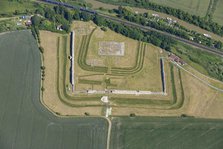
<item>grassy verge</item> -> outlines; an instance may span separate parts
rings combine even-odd
[[[79,78],[78,83],[83,84],[87,84],[100,85],[102,84],[102,81],[92,80],[80,79]]]
[[[208,75],[221,81],[223,81],[223,69],[221,66],[223,65],[222,58],[218,56],[200,50],[183,44],[181,43],[176,44],[172,50],[173,54],[174,53],[183,59],[190,65],[200,72],[206,75]]]
[[[63,49],[60,49],[60,38],[58,38],[58,42],[57,57],[57,71],[58,75],[57,82],[57,90],[58,96],[61,101],[62,102],[67,105],[73,107],[95,107],[100,105],[94,104],[90,105],[86,104],[81,104],[83,105],[77,104],[74,103],[76,102],[70,102],[73,101],[98,101],[99,97],[73,97],[67,94],[65,83],[67,70],[66,71],[67,60],[66,62],[67,55],[66,46],[67,40],[67,36],[63,37],[60,37],[64,39]],[[62,52],[59,51],[62,50]],[[60,67],[61,65],[62,67],[62,68]],[[62,57],[62,61],[61,59]],[[64,55],[61,55],[62,54]],[[64,64],[61,64],[62,63]]]
[[[170,102],[175,103],[176,103],[177,99],[176,87],[175,86],[174,72],[174,68],[173,64],[170,64],[170,71],[171,75],[169,76],[171,76],[171,80],[172,90],[173,100]]]

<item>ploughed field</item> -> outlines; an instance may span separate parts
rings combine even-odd
[[[107,129],[107,122],[101,118],[59,118],[50,113],[40,102],[40,66],[41,64],[39,51],[35,40],[30,31],[22,31],[18,32],[13,32],[0,35],[0,91],[0,149],[62,149],[85,149],[89,148],[96,149],[106,149]]]

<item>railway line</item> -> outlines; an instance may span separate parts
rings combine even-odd
[[[161,31],[151,27],[141,25],[136,23],[121,19],[121,18],[114,17],[106,14],[104,14],[100,12],[82,7],[75,6],[65,3],[61,2],[57,2],[53,0],[42,0],[42,2],[43,2],[56,5],[61,5],[68,8],[73,9],[77,9],[81,11],[86,12],[91,14],[96,15],[96,14],[107,19],[111,20],[115,22],[121,23],[127,26],[134,27],[138,28],[145,31],[154,31],[162,34],[169,37],[186,44],[189,45],[191,45],[204,51],[206,51],[213,54],[223,57],[223,51],[219,50],[215,48],[208,47],[198,43],[182,38],[171,34],[166,32]]]

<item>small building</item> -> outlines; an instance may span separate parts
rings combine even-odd
[[[63,25],[58,25],[57,28],[57,30],[63,31],[62,26]]]
[[[153,17],[159,17],[159,15],[157,14],[152,14]]]
[[[31,26],[32,24],[31,20],[27,20],[25,23],[26,26]]]
[[[210,38],[212,37],[208,34],[202,34],[206,37]]]
[[[170,60],[175,62],[181,65],[185,65],[186,63],[179,57],[173,54],[169,54],[169,56],[168,56]]]

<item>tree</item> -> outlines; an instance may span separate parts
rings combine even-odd
[[[130,117],[135,117],[137,115],[134,113],[132,113],[131,112]]]
[[[91,114],[87,112],[83,113],[86,115],[84,116],[89,116]]]
[[[39,49],[41,53],[44,53],[44,49],[41,45],[39,48]],[[44,66],[40,68],[42,68],[44,71],[45,67]]]
[[[92,16],[86,12],[81,12],[80,16],[83,20],[84,21],[90,21],[92,18]]]
[[[72,21],[72,17],[71,12],[67,10],[64,15],[64,18],[70,22]]]
[[[66,31],[66,32],[70,32],[70,25],[67,23],[63,23],[62,25],[62,29]]]
[[[73,16],[73,19],[76,20],[80,20],[80,12],[78,11],[76,11]]]
[[[38,8],[35,12],[36,14],[40,14],[40,15],[44,16],[45,12],[44,12],[43,8]]]
[[[35,15],[32,17],[31,18],[32,24],[35,26],[39,26],[40,22],[41,22],[41,18],[39,16]]]
[[[96,15],[93,20],[95,24],[97,24],[99,26],[104,26],[106,22],[105,19],[97,15]]]
[[[45,90],[45,88],[43,87],[41,87],[41,91],[44,92]]]
[[[221,49],[222,47],[222,43],[220,41],[216,41],[218,42],[214,45],[216,47],[214,48]]]
[[[103,26],[102,28],[101,26],[101,30],[105,32],[107,31],[107,28]]]

